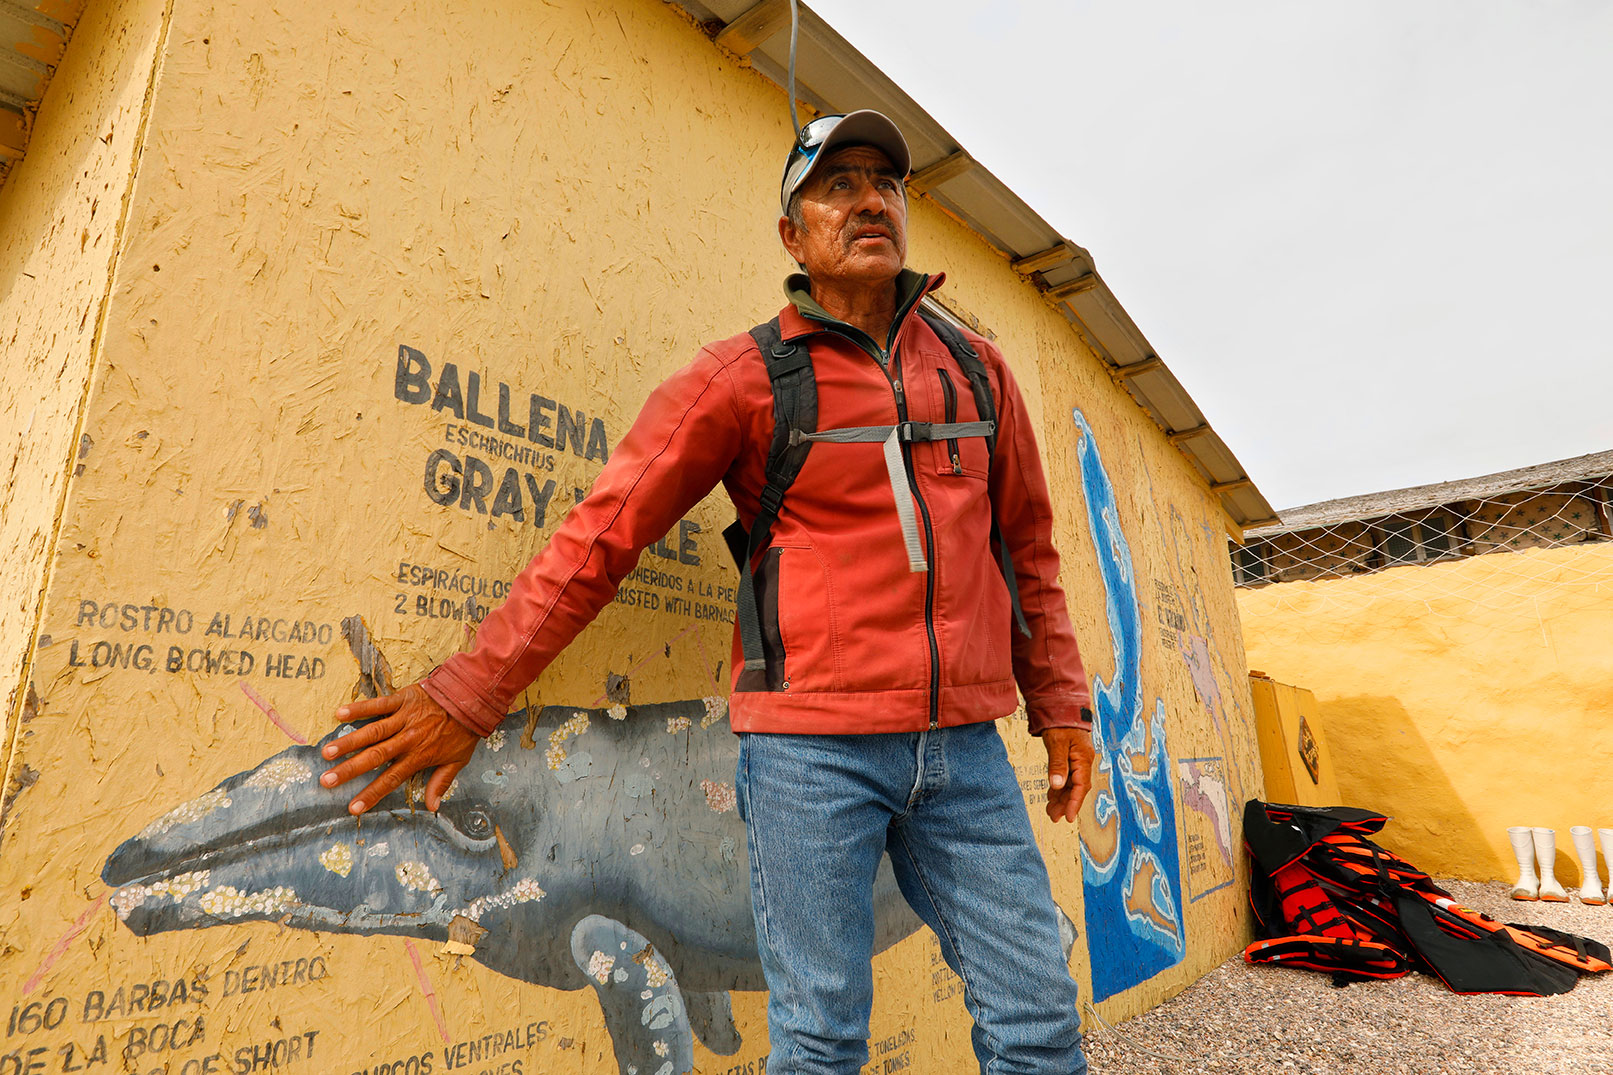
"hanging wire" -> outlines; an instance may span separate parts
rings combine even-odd
[[[796,78],[796,65],[799,18],[798,0],[790,0],[791,26],[788,63],[788,94],[792,125],[797,146],[803,149],[807,148],[802,139],[803,128],[799,122],[797,111]]]

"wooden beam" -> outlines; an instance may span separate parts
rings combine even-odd
[[[1088,291],[1096,287],[1098,283],[1098,277],[1093,273],[1089,272],[1073,280],[1049,288],[1045,293],[1047,297],[1055,301],[1061,301],[1072,296]]]
[[[756,4],[728,24],[715,36],[717,44],[739,55],[748,55],[789,23],[789,0],[760,0]]]
[[[973,168],[975,163],[965,151],[960,149],[912,174],[907,181],[908,189],[916,194],[922,195],[951,179]]]
[[[23,155],[27,140],[27,135],[24,117],[19,113],[7,108],[0,108],[0,155],[14,159],[20,159]]]
[[[1074,255],[1067,244],[1059,243],[1045,250],[1016,259],[1011,263],[1014,270],[1024,276],[1071,261]]]
[[[1208,424],[1202,424],[1187,430],[1168,432],[1168,440],[1172,445],[1178,446],[1187,441],[1213,432]]]
[[[1225,493],[1253,485],[1252,480],[1246,477],[1224,482],[1217,482],[1210,485],[1211,491],[1218,494]]]
[[[1140,362],[1119,366],[1112,367],[1115,373],[1128,378],[1138,376],[1162,368],[1164,364],[1157,356],[1151,356]]]

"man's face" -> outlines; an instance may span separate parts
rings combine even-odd
[[[884,153],[872,147],[856,146],[837,151],[820,165],[800,191],[800,228],[787,217],[780,218],[780,234],[786,249],[816,283],[879,286],[892,282],[906,262],[906,201],[902,178]]]

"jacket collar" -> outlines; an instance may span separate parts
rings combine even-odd
[[[802,273],[795,273],[786,278],[785,293],[790,303],[779,314],[781,338],[787,340],[830,329],[855,340],[869,340],[866,334],[829,314],[811,297],[809,277]],[[897,319],[893,326],[890,342],[898,339],[923,297],[936,290],[944,283],[945,273],[923,274],[910,269],[902,269],[896,280],[898,292]]]

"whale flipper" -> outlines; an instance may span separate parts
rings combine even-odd
[[[571,952],[576,964],[596,992],[614,1048],[620,1075],[685,1075],[693,1069],[693,1037],[684,1000],[670,967],[644,936],[618,920],[591,914],[578,922],[571,933]]]
[[[734,1055],[743,1041],[733,1019],[731,996],[728,992],[685,992],[684,997],[689,1022],[695,1036],[712,1052],[722,1056]]]

